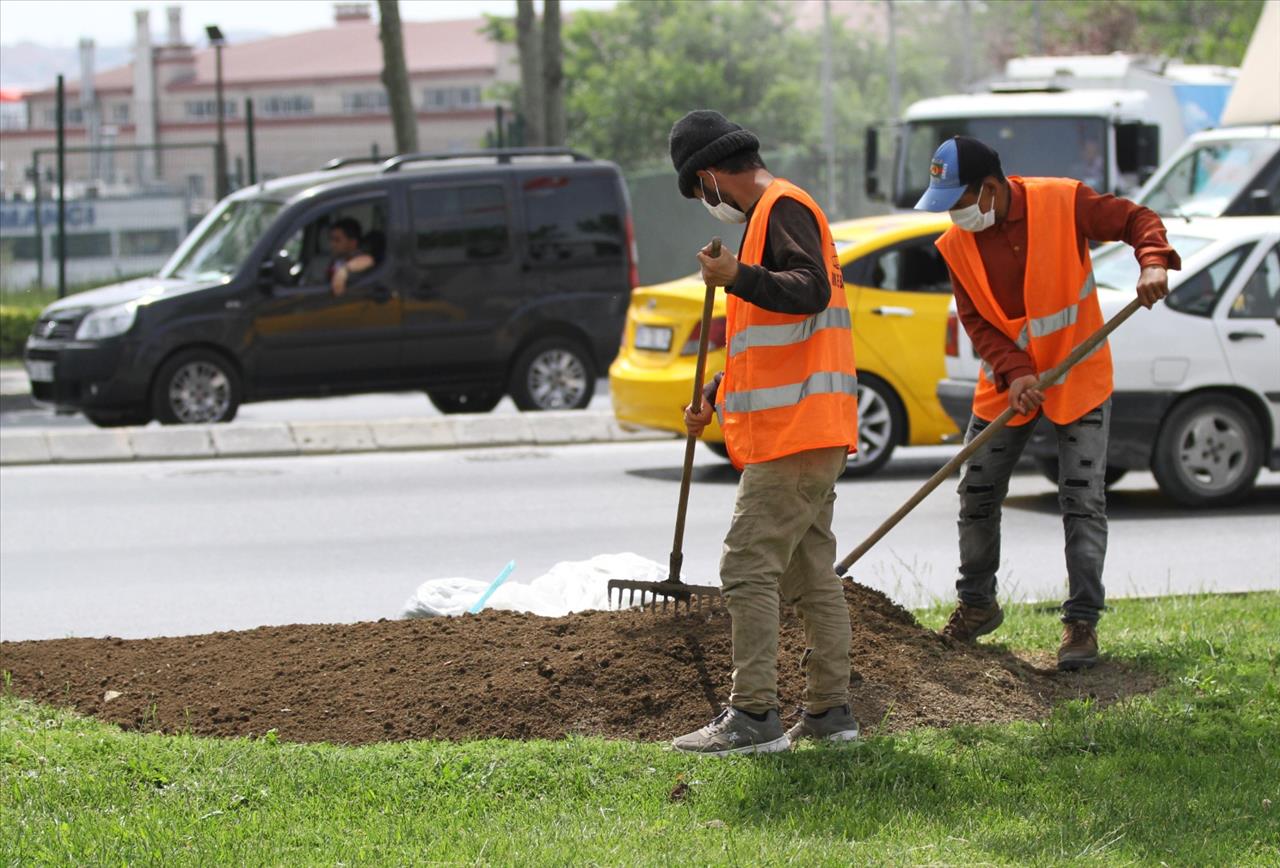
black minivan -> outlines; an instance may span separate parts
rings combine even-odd
[[[186,238],[159,274],[70,296],[45,309],[26,344],[25,359],[35,400],[82,413],[99,426],[223,422],[233,418],[240,403],[280,398],[422,388],[442,412],[488,412],[508,392],[521,410],[581,409],[591,400],[596,380],[617,353],[638,268],[627,193],[618,167],[566,149],[493,150],[333,161],[324,171],[268,181],[236,192],[219,203]],[[329,246],[336,227],[357,235],[366,266],[339,295],[331,278],[338,258]]]

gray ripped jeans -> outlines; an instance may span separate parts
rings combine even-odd
[[[1096,623],[1106,603],[1102,577],[1108,534],[1105,492],[1106,458],[1111,406],[1110,399],[1071,424],[1055,425],[1058,441],[1059,471],[1059,502],[1063,517],[1069,596],[1063,605],[1064,619]],[[958,491],[960,498],[959,531],[960,577],[956,582],[959,600],[967,605],[990,607],[996,603],[996,572],[1000,563],[1001,512],[1011,476],[1036,423],[1001,429],[965,464]],[[968,443],[990,423],[972,416],[965,436]]]

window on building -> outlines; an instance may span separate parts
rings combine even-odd
[[[120,256],[151,256],[168,255],[176,249],[180,240],[177,229],[141,229],[139,230],[124,230],[119,233]]]
[[[189,174],[186,179],[187,189],[187,196],[194,198],[199,198],[204,196],[205,192],[205,178],[203,174]]]
[[[185,103],[186,116],[191,119],[205,121],[217,119],[217,99],[206,99],[204,100],[190,100]],[[224,118],[238,117],[237,105],[234,101],[224,99],[223,104]]]
[[[423,107],[426,112],[440,112],[466,110],[478,108],[481,104],[481,88],[476,86],[427,87],[423,92]]]
[[[507,258],[509,251],[509,236],[506,195],[504,188],[495,184],[476,184],[472,185],[423,187],[412,190],[413,215],[418,263],[422,265],[451,264],[492,261]]]
[[[0,263],[19,261],[34,261],[37,257],[38,248],[36,236],[11,236],[0,238]]]
[[[263,98],[255,104],[255,108],[265,117],[286,117],[310,115],[314,113],[314,102],[313,97],[306,95],[276,95]]]
[[[571,176],[550,174],[530,176],[523,183],[529,250],[532,262],[541,265],[577,264],[622,259],[625,242],[625,229],[620,216],[623,212],[618,185],[613,176],[576,174]]]
[[[69,127],[83,126],[84,122],[84,116],[82,108],[77,106],[73,107],[70,106],[65,109],[65,125]],[[51,127],[57,127],[57,112],[56,107],[44,110],[45,125]]]
[[[379,89],[359,92],[346,93],[342,95],[344,113],[351,114],[360,114],[383,113],[387,112],[389,104],[386,90]]]
[[[130,118],[130,107],[128,103],[118,103],[112,106],[111,115],[112,120],[117,123],[127,123]]]
[[[112,256],[110,232],[93,232],[67,235],[66,255],[68,259],[108,257]],[[51,237],[51,250],[54,257],[59,256],[61,248],[60,237],[56,234]]]

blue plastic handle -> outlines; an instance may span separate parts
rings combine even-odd
[[[513,559],[499,573],[484,592],[470,608],[468,611],[471,614],[476,614],[480,612],[493,593],[506,581],[515,568],[516,563]]]

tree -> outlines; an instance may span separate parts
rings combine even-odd
[[[378,0],[380,17],[379,30],[383,56],[383,69],[381,78],[388,95],[388,101],[393,125],[397,153],[414,153],[418,151],[417,120],[413,105],[404,53],[402,30],[397,0]]]
[[[542,58],[544,115],[545,119],[544,127],[545,143],[549,145],[565,145],[565,111],[564,100],[560,0],[544,0],[544,10],[542,26]]]
[[[516,37],[520,69],[520,100],[524,125],[524,144],[535,146],[545,144],[545,109],[541,43],[538,23],[532,0],[517,0]]]

